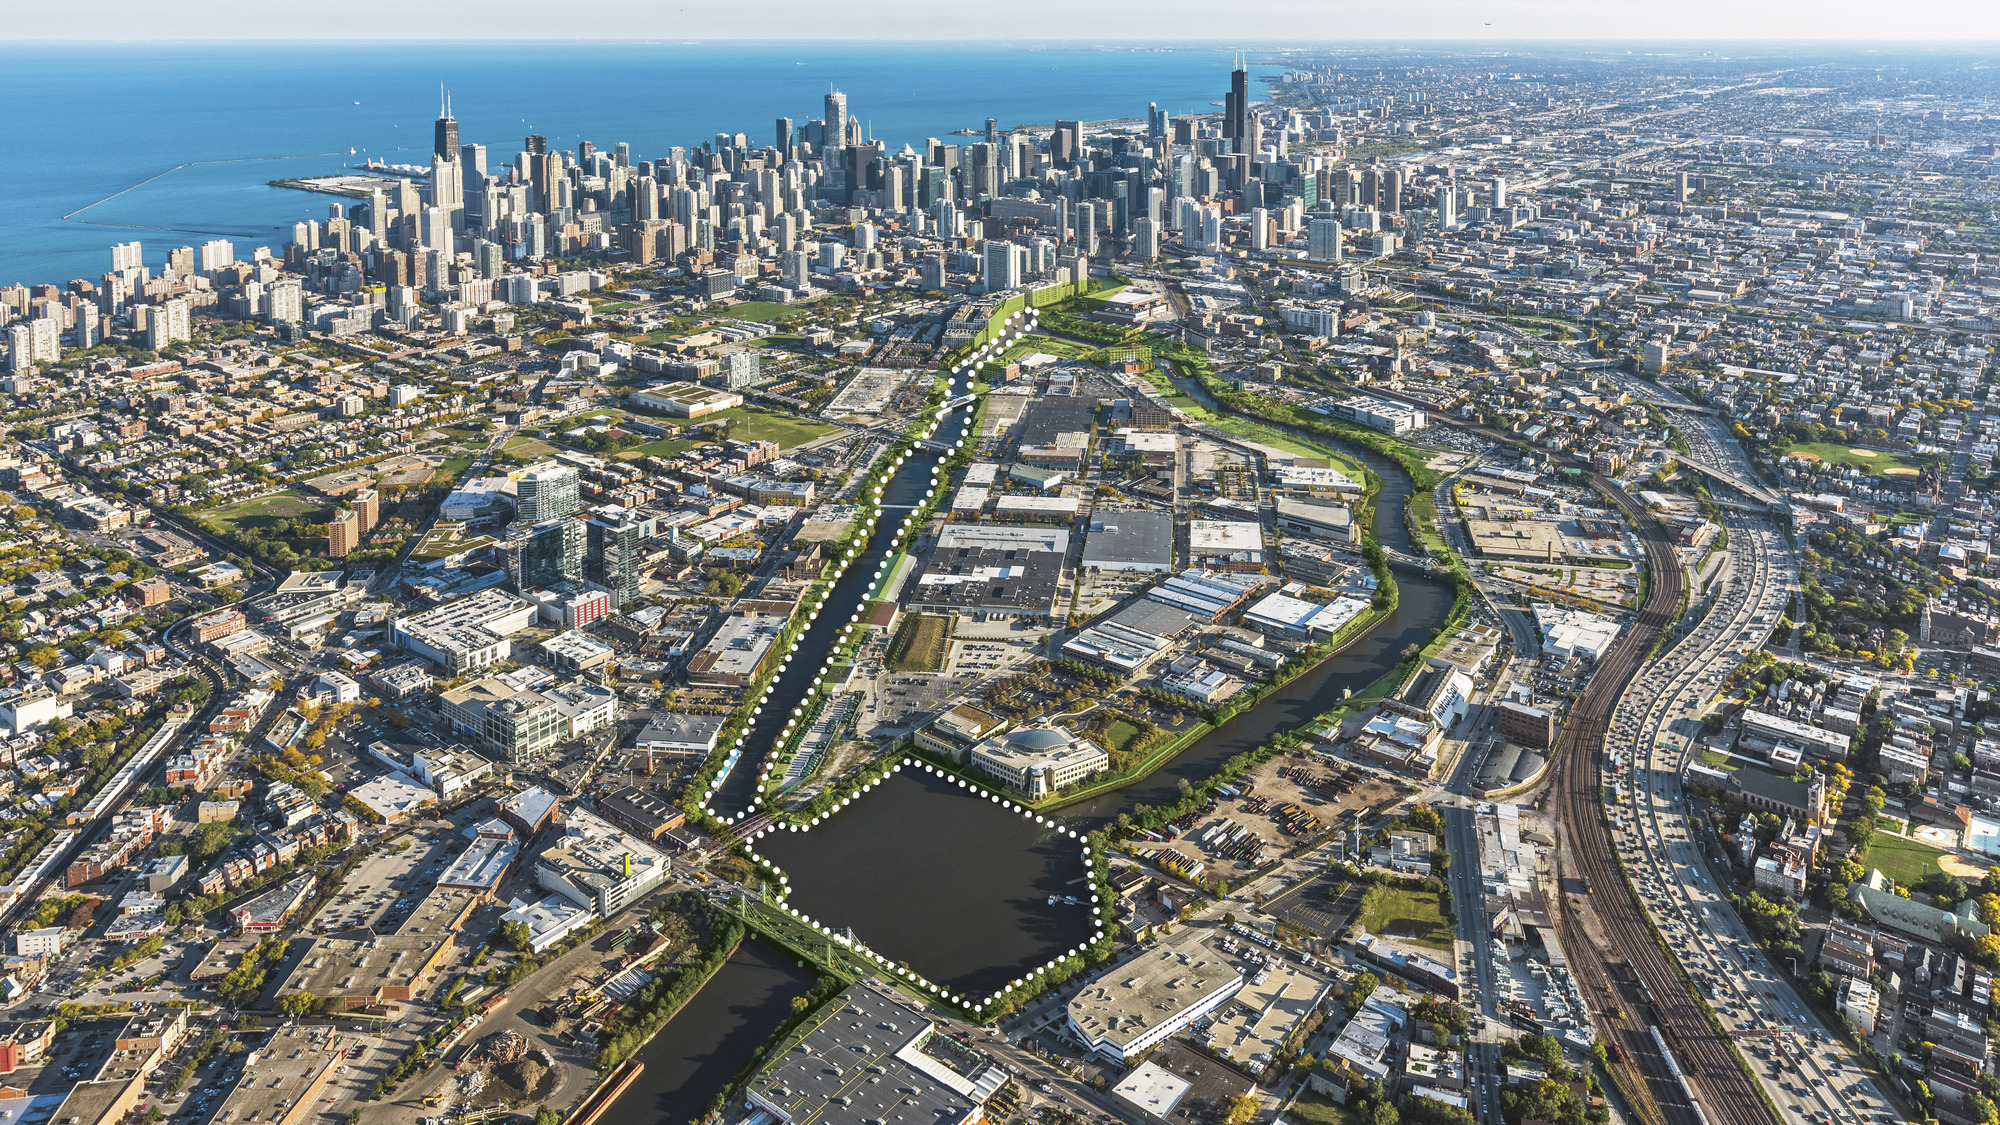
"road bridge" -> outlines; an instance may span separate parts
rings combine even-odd
[[[1750,498],[1773,508],[1788,510],[1788,502],[1782,497],[1759,485],[1749,482],[1733,472],[1715,466],[1686,454],[1675,454],[1676,460],[1683,466],[1730,487]]]

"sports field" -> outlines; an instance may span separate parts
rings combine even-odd
[[[251,500],[222,506],[201,514],[224,525],[232,530],[239,526],[255,528],[267,526],[279,519],[292,519],[321,512],[327,507],[327,503],[289,489]]]
[[[1942,850],[1911,838],[1878,831],[1874,833],[1866,855],[1866,865],[1880,870],[1900,886],[1913,887],[1930,875],[1940,871],[1939,858],[1945,854]]]
[[[1829,443],[1803,443],[1789,447],[1787,455],[1860,470],[1865,473],[1881,476],[1915,476],[1920,472],[1919,465],[1892,451],[1847,446]]]

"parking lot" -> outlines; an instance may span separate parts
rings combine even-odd
[[[463,850],[464,841],[451,832],[406,836],[360,862],[337,893],[312,921],[317,932],[332,933],[366,925],[379,933],[393,931],[422,902],[445,867]]]

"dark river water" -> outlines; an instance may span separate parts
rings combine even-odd
[[[806,994],[818,979],[775,948],[753,938],[746,940],[708,983],[639,1053],[646,1069],[621,1096],[604,1119],[605,1125],[682,1125],[699,1117],[716,1095],[747,1065],[790,1013],[792,999]]]
[[[1080,840],[984,798],[974,798],[954,782],[913,767],[902,770],[834,816],[807,831],[768,833],[753,845],[789,877],[791,906],[834,931],[851,927],[856,939],[892,962],[903,962],[923,977],[967,996],[984,997],[1091,937],[1093,929]],[[1048,903],[1050,895],[1083,898],[1083,904]]]
[[[767,834],[754,846],[787,873],[793,907],[830,928],[851,928],[858,942],[940,984],[980,997],[1089,938],[1090,906],[1049,905],[1049,895],[1073,894],[1088,900],[1079,842],[928,774],[906,769],[809,832]],[[1181,780],[1198,781],[1226,761],[1337,706],[1349,691],[1361,691],[1398,663],[1407,646],[1425,644],[1446,621],[1453,603],[1450,588],[1411,571],[1398,570],[1399,608],[1370,634],[1183,751],[1173,762],[1144,780],[1052,814],[1062,824],[1083,832],[1138,806],[1171,800]],[[716,1088],[747,1063],[807,977],[771,950],[746,942],[745,949],[641,1055],[648,1071],[619,1104],[678,1125],[672,1106],[704,1107]],[[842,626],[858,607],[906,509],[890,507],[862,557],[843,579],[779,682],[773,701],[802,699]],[[1376,532],[1385,547],[1420,556],[1401,520],[1413,483],[1394,462],[1366,450],[1352,449],[1384,482],[1375,510]],[[754,805],[758,767],[783,719],[756,728],[713,807],[730,816]],[[913,504],[929,486],[934,455],[914,451],[887,488],[885,505]],[[939,430],[948,445],[962,432],[966,415],[959,411]]]
[[[761,764],[773,749],[791,708],[810,693],[814,676],[823,669],[837,642],[841,629],[860,608],[874,582],[876,567],[882,562],[911,510],[932,486],[931,473],[941,455],[913,448],[884,488],[881,516],[862,555],[841,577],[821,607],[818,619],[791,653],[791,663],[779,674],[765,712],[743,741],[739,759],[708,804],[720,817],[731,818],[752,810],[757,802]],[[933,438],[948,446],[960,438],[969,420],[969,409],[959,409],[942,420]]]

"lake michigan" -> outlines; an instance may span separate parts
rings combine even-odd
[[[1150,101],[1176,115],[1214,112],[1227,88],[1231,52],[1204,46],[1146,46],[732,43],[414,44],[13,45],[0,47],[0,97],[9,108],[11,156],[0,168],[0,283],[95,279],[109,268],[109,245],[138,238],[155,268],[171,248],[224,236],[245,256],[256,246],[282,247],[294,222],[326,215],[333,197],[268,186],[274,179],[330,174],[374,156],[390,163],[427,163],[440,84],[449,89],[464,142],[487,144],[489,172],[512,160],[530,132],[572,151],[584,139],[604,150],[630,141],[635,162],[741,131],[754,147],[772,143],[775,118],[816,119],[830,87],[847,93],[849,110],[894,150],[934,137],[958,144],[974,139],[949,135],[996,117],[1002,129],[1076,119],[1143,118]]]

